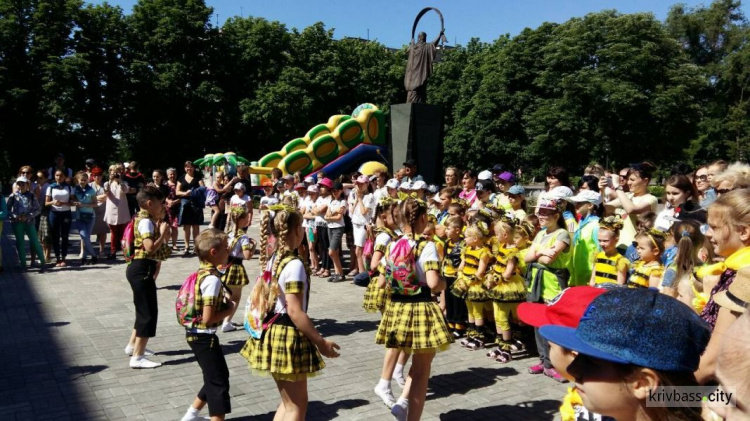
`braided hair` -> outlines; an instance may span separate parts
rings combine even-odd
[[[402,202],[401,207],[401,224],[402,228],[408,226],[410,229],[412,234],[416,236],[415,226],[418,218],[427,213],[427,207],[425,201],[410,197]]]

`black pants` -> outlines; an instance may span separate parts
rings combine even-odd
[[[329,249],[330,241],[328,236],[328,232],[327,227],[323,226],[317,226],[316,237],[317,249],[319,257],[321,261],[321,267],[327,270],[331,270],[333,266],[332,261],[328,253]]]
[[[204,384],[196,396],[201,400],[207,402],[210,416],[217,416],[231,413],[231,407],[229,391],[229,371],[218,338],[215,334],[202,334],[186,333],[186,339],[193,352],[202,371]]]
[[[154,276],[155,275],[158,262],[150,259],[135,259],[128,266],[126,270],[126,276],[133,292],[133,302],[135,306],[136,316],[134,327],[137,337],[144,337],[148,338],[155,337],[158,314],[157,293]]]
[[[69,236],[72,220],[72,214],[70,210],[66,211],[56,211],[52,210],[49,215],[50,235],[56,260],[64,260],[66,259],[69,242]]]
[[[465,300],[457,297],[449,292],[456,279],[455,277],[445,277],[447,287],[445,291],[446,303],[446,318],[449,323],[464,326],[464,328],[459,330],[464,330],[468,320],[468,312]]]

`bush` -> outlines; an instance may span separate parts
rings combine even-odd
[[[649,186],[648,188],[648,192],[658,198],[663,198],[665,192],[665,188],[662,186]]]

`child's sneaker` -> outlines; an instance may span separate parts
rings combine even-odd
[[[408,412],[408,402],[404,401],[399,401],[393,405],[391,409],[391,413],[395,418],[397,420],[402,421],[406,421]]]
[[[139,369],[148,369],[160,367],[163,364],[156,362],[151,361],[143,357],[131,357],[129,364],[130,368]]]
[[[124,352],[129,356],[132,356],[134,349],[134,348],[128,345],[124,348]],[[155,352],[150,350],[146,348],[143,355],[146,356],[154,356]]]
[[[528,372],[531,374],[541,374],[545,372],[545,368],[541,362],[537,364],[530,367],[529,366]]]
[[[553,368],[548,368],[543,371],[545,376],[549,377],[556,381],[560,383],[568,383],[569,381],[562,376]]]
[[[237,330],[236,326],[232,323],[223,323],[221,328],[222,332],[230,332],[235,331]]]
[[[384,389],[386,390],[381,389],[376,386],[374,390],[377,396],[381,398],[383,402],[388,408],[392,408],[396,402],[396,400],[392,393],[391,389]]]

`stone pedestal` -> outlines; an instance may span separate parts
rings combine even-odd
[[[415,103],[409,104],[395,104],[390,107],[390,141],[389,146],[391,171],[399,170],[407,159],[414,159],[417,163],[417,171],[428,184],[435,184],[442,185],[443,181],[442,161],[443,157],[443,112],[441,106]]]

